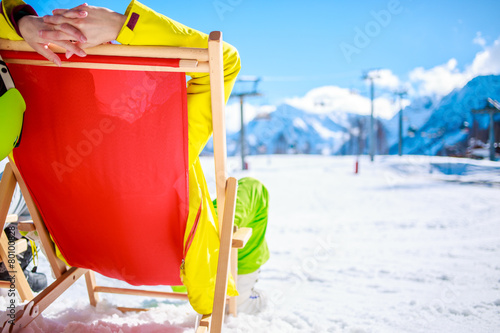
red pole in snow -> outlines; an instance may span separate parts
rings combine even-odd
[[[359,170],[359,163],[358,159],[356,159],[355,166],[355,174],[358,174]]]

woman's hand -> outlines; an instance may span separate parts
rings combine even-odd
[[[87,48],[109,42],[116,39],[122,27],[126,20],[126,16],[102,7],[88,6],[87,3],[71,9],[57,9],[53,11],[53,15],[43,17],[44,23],[59,26],[69,24],[83,33],[87,37],[87,42],[78,41],[76,45],[82,48]],[[86,13],[85,17],[76,18],[77,15],[83,15],[80,13]],[[45,30],[41,35],[45,35]]]
[[[58,25],[53,25],[45,23],[42,17],[28,15],[20,19],[18,23],[19,29],[25,41],[37,52],[60,67],[61,63],[60,58],[52,51],[47,46],[51,43],[62,47],[72,54],[76,54],[82,57],[86,56],[86,53],[76,44],[71,41],[77,41],[84,44],[87,40],[86,36],[77,28],[67,23]],[[82,17],[81,13],[77,16]],[[74,18],[75,13],[72,13]]]

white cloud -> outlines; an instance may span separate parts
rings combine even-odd
[[[466,70],[470,76],[474,77],[479,75],[500,74],[500,37],[491,46],[483,48],[485,49],[477,53],[471,65]]]
[[[409,73],[409,79],[414,88],[415,93],[419,95],[426,95],[443,96],[449,93],[454,89],[463,87],[468,81],[477,76],[482,75],[500,74],[500,37],[491,46],[486,46],[486,42],[479,32],[472,42],[482,46],[483,50],[477,53],[471,64],[465,67],[465,70],[461,71],[457,68],[457,61],[453,58],[446,63],[429,69],[425,69],[421,67],[416,68]]]
[[[369,71],[368,75],[372,75],[376,77],[376,79],[374,79],[375,84],[379,87],[386,88],[394,90],[400,88],[401,84],[400,79],[395,75],[394,75],[390,69],[381,69],[377,70]]]
[[[371,102],[369,98],[360,95],[348,89],[335,86],[326,86],[312,89],[303,97],[296,97],[285,100],[288,104],[299,109],[315,113],[347,112],[356,114],[369,115],[371,112]],[[399,104],[388,98],[384,97],[377,97],[374,101],[375,116],[390,119],[399,109]],[[410,102],[405,100],[403,105],[408,105]]]
[[[416,85],[416,89],[415,90],[418,95],[437,95],[442,96],[447,94],[456,88],[461,87],[468,81],[465,75],[457,69],[457,63],[456,59],[452,58],[445,64],[436,66],[427,70],[422,67],[416,68],[410,72],[409,77],[410,81]]]
[[[484,48],[486,45],[486,41],[482,36],[481,32],[477,32],[476,35],[477,36],[473,39],[473,43],[479,45]]]

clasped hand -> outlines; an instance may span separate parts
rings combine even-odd
[[[20,31],[26,42],[37,52],[60,67],[61,65],[61,58],[48,48],[48,44],[54,44],[66,49],[66,58],[70,58],[73,54],[83,57],[87,55],[84,49],[104,43],[109,42],[116,39],[122,26],[125,22],[126,16],[101,7],[88,6],[86,3],[71,9],[57,9],[53,10],[53,15],[48,15],[43,17],[29,16],[25,16],[18,22]]]

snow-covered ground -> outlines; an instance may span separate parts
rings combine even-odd
[[[253,316],[241,314],[236,318],[228,317],[223,332],[500,332],[500,163],[430,157],[377,157],[373,164],[363,156],[360,161],[360,174],[354,174],[355,157],[293,156],[262,156],[249,158],[250,172],[237,171],[239,159],[230,159],[229,164],[237,177],[250,176],[260,180],[269,188],[271,204],[267,236],[272,258],[263,266],[258,288],[267,292],[269,305],[265,312]],[[83,281],[79,281],[38,319],[32,325],[28,332],[193,332],[196,315],[185,302],[102,295],[103,302],[95,309],[89,306]],[[123,314],[115,309],[115,305],[151,307],[149,312]],[[213,186],[212,165],[204,158],[209,184]],[[0,297],[0,310],[6,307],[6,300]],[[470,165],[469,172],[463,171],[460,163]],[[462,170],[462,175],[450,175],[451,170]],[[43,268],[47,271],[47,263],[42,261]],[[98,281],[108,280],[99,276]]]

